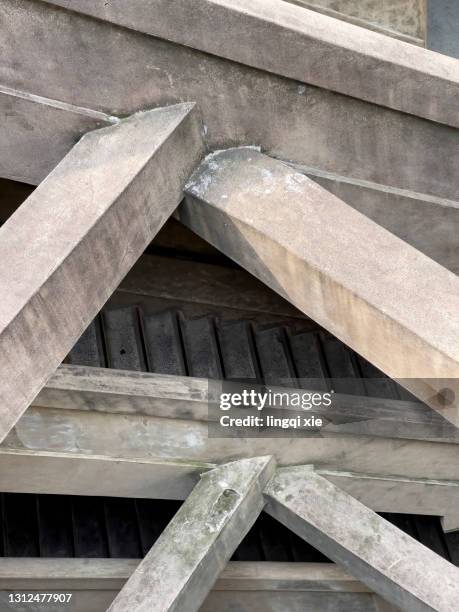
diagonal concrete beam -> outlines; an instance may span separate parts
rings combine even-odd
[[[180,201],[185,180],[203,154],[199,123],[195,117],[192,104],[182,104],[135,115],[118,124],[85,135],[0,230],[0,259],[4,264],[0,273],[0,441],[5,436],[59,364]]]
[[[201,480],[110,607],[108,612],[193,612],[198,610],[237,546],[253,524],[264,506],[262,490],[274,473],[274,462],[270,456],[242,460],[224,465],[204,474]]]
[[[394,378],[457,426],[459,419],[459,278],[455,275],[355,210],[306,177],[280,162],[249,148],[240,148],[220,152],[208,157],[192,177],[187,185],[185,202],[179,210],[180,221],[233,259],[388,375]],[[439,393],[446,388],[452,391]]]
[[[392,604],[409,612],[449,612],[457,607],[459,599],[459,569],[413,539],[328,481],[314,472],[311,466],[279,469],[268,485],[265,492],[268,502],[266,511],[337,563],[344,567],[353,575]]]

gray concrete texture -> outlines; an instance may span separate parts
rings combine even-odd
[[[116,125],[90,133],[83,138],[0,229],[0,259],[5,262],[0,275],[0,370],[2,374],[0,385],[0,440],[5,436],[65,356],[180,201],[185,180],[203,155],[200,127],[191,105],[185,104],[136,115]]]
[[[411,192],[407,190],[390,189],[386,186],[349,179],[345,177],[310,169],[300,169],[316,182],[348,204],[406,242],[453,272],[459,275],[459,202]]]
[[[303,61],[296,60],[301,71],[290,79],[268,72],[276,68],[263,63],[265,58],[279,57],[278,49],[259,53],[259,70],[183,46],[60,9],[41,2],[4,0],[2,4],[4,51],[0,68],[0,79],[11,88],[49,97],[71,106],[68,110],[94,109],[108,116],[130,114],[136,110],[186,100],[197,101],[203,118],[208,146],[214,149],[255,143],[274,156],[345,177],[455,200],[459,193],[456,169],[459,155],[459,138],[456,130],[329,91],[331,83],[320,89],[306,83]],[[55,117],[52,136],[43,128],[34,128],[31,148],[29,124],[44,127],[49,112],[63,112],[38,101],[22,109],[23,98],[18,97],[18,109],[13,105],[6,124],[0,127],[14,144],[0,158],[0,172],[4,177],[21,174],[23,181],[38,182],[51,170],[64,149],[72,145],[72,134]],[[157,34],[172,38],[174,34],[193,36],[193,21],[187,30],[179,27],[180,21],[173,20],[169,30],[166,9],[160,14],[165,21],[153,20],[162,3],[142,4],[144,11],[137,2],[132,17],[162,28]],[[81,3],[73,8],[103,11],[105,15],[133,28],[141,26],[124,18],[130,4]],[[385,74],[392,74],[392,68],[379,65],[375,68],[360,66],[356,73],[364,83],[375,73],[383,84]],[[428,79],[423,73],[420,100],[434,107],[433,95],[439,88],[428,86]],[[343,66],[358,66],[354,61],[347,62],[335,48],[329,60],[337,62],[333,73],[343,75]],[[397,78],[397,96],[407,99],[400,87],[408,87],[409,79]],[[199,47],[202,31],[198,27],[195,39],[183,38],[182,42]],[[401,210],[398,225],[409,233],[410,222]],[[324,75],[330,74],[322,57],[317,63]],[[387,205],[398,211],[398,201],[389,195]],[[413,47],[389,40],[400,45],[410,58]],[[455,97],[452,92],[442,98],[454,104]],[[209,44],[209,51],[218,54],[220,47]],[[427,54],[429,70],[436,55]],[[433,240],[425,230],[422,234],[428,244]],[[285,66],[294,65],[294,59],[289,54]],[[435,212],[426,216],[436,225]],[[445,58],[438,61],[449,61],[456,71],[457,63]],[[402,56],[398,47],[390,57]],[[240,47],[231,39],[229,49]],[[46,67],[37,57],[47,57]],[[255,45],[246,45],[246,49],[257,51]],[[295,31],[293,26],[288,30],[290,39]],[[219,12],[207,15],[218,20]],[[82,131],[75,128],[74,139]],[[169,12],[176,5],[168,2]],[[422,65],[416,61],[416,66],[421,72]],[[390,91],[386,83],[381,90]],[[275,42],[276,37],[263,36]],[[358,98],[360,88],[353,92]]]
[[[192,177],[186,187],[186,200],[179,210],[180,218],[187,226],[241,265],[388,375],[394,378],[456,425],[459,421],[459,278],[455,275],[359,213],[308,178],[282,163],[249,148],[226,150],[209,156]],[[443,403],[437,392],[448,386],[456,393],[451,402]]]
[[[225,464],[205,473],[198,484],[109,608],[109,612],[196,612],[199,608],[240,542],[254,523],[264,506],[263,489],[274,473],[275,464],[271,457],[258,457]]]
[[[325,479],[315,473],[309,465],[279,469],[265,490],[267,501],[266,511],[319,550],[392,604],[407,612],[451,612],[456,609],[459,598],[459,569],[403,532]]]
[[[72,409],[124,414],[140,413],[153,417],[202,421],[217,419],[217,415],[209,411],[209,384],[205,378],[123,371],[97,367],[64,365],[59,367],[33,402],[33,406],[67,410]],[[321,436],[334,435],[338,433],[356,434],[394,438],[441,441],[459,443],[459,431],[442,417],[420,402],[343,394],[334,392],[332,408],[319,407],[314,410],[315,415],[324,419]],[[298,389],[270,386],[275,390],[295,394]],[[232,415],[239,413],[239,409],[233,408]],[[244,409],[240,409],[240,416],[244,416]]]
[[[346,612],[388,612],[393,609],[382,607],[382,600],[361,583],[335,565],[326,563],[274,562],[230,562],[221,573],[214,587],[199,612],[235,612],[235,603],[239,612],[316,612],[343,612],[344,605]],[[86,559],[4,558],[0,570],[0,602],[3,612],[17,611],[17,605],[8,601],[8,593],[21,590],[55,592],[73,592],[72,600],[65,606],[66,612],[104,612],[139,564],[137,559]],[[43,605],[38,603],[29,607],[27,612],[43,612]]]
[[[56,4],[216,55],[305,83],[311,84],[458,127],[459,121],[454,100],[459,88],[459,68],[451,58],[434,55],[423,49],[279,0],[204,0],[194,0],[192,13],[188,9],[187,0],[129,0],[115,3],[102,0],[51,0]]]
[[[0,163],[0,172],[3,177],[35,185],[42,181],[45,177],[62,159],[79,139],[86,133],[95,129],[116,123],[118,119],[105,114],[64,104],[60,104],[28,95],[22,95],[15,91],[0,87],[1,140]]]

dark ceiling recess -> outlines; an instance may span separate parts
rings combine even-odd
[[[0,512],[3,516],[3,531],[0,535],[0,555],[5,557],[92,558],[141,558],[147,553],[182,504],[177,501],[25,494],[2,493],[0,497]],[[326,557],[267,514],[263,512],[233,555],[233,560],[243,561],[302,562],[329,562]],[[446,559],[451,558],[438,517],[395,514],[382,514],[386,519]]]

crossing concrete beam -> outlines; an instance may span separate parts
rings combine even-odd
[[[199,123],[190,104],[183,104],[136,115],[110,127],[88,134],[80,141],[0,229],[0,258],[5,263],[0,274],[0,405],[0,440],[6,435],[65,356],[180,201],[185,180],[203,154]]]
[[[198,610],[223,569],[237,547],[257,518],[264,506],[263,488],[274,473],[275,465],[271,457],[258,457],[226,464],[206,473],[126,584],[110,607],[109,612],[164,612],[181,611],[194,612]]]
[[[459,569],[430,550],[379,516],[355,499],[319,475],[309,465],[300,467],[279,469],[265,490],[268,503],[266,509],[271,515],[344,568],[393,605],[408,612],[448,612],[454,609],[459,599]]]
[[[459,421],[459,278],[340,200],[308,178],[282,163],[247,147],[220,152],[208,157],[192,177],[186,188],[187,197],[179,212],[181,222],[233,259],[388,375],[399,382],[457,426]]]

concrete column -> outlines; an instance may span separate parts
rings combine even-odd
[[[187,198],[179,213],[181,220],[194,231],[233,259],[388,375],[394,378],[456,425],[459,421],[459,282],[458,277],[352,208],[305,176],[281,162],[266,156],[251,148],[225,150],[208,158],[190,179],[186,189]]]
[[[413,539],[328,481],[314,472],[310,465],[279,469],[264,491],[268,500],[266,509],[271,515],[344,568],[378,594],[397,607],[408,612],[450,612],[456,608],[459,600],[459,569]]]
[[[235,549],[255,521],[264,506],[262,490],[274,472],[274,463],[271,457],[258,457],[226,464],[206,473],[112,604],[108,612],[193,612],[198,610]]]
[[[118,124],[88,134],[80,141],[12,216],[0,230],[0,296],[0,441],[5,436],[36,395],[180,201],[185,180],[203,154],[199,125],[189,104],[181,104],[131,116]]]

